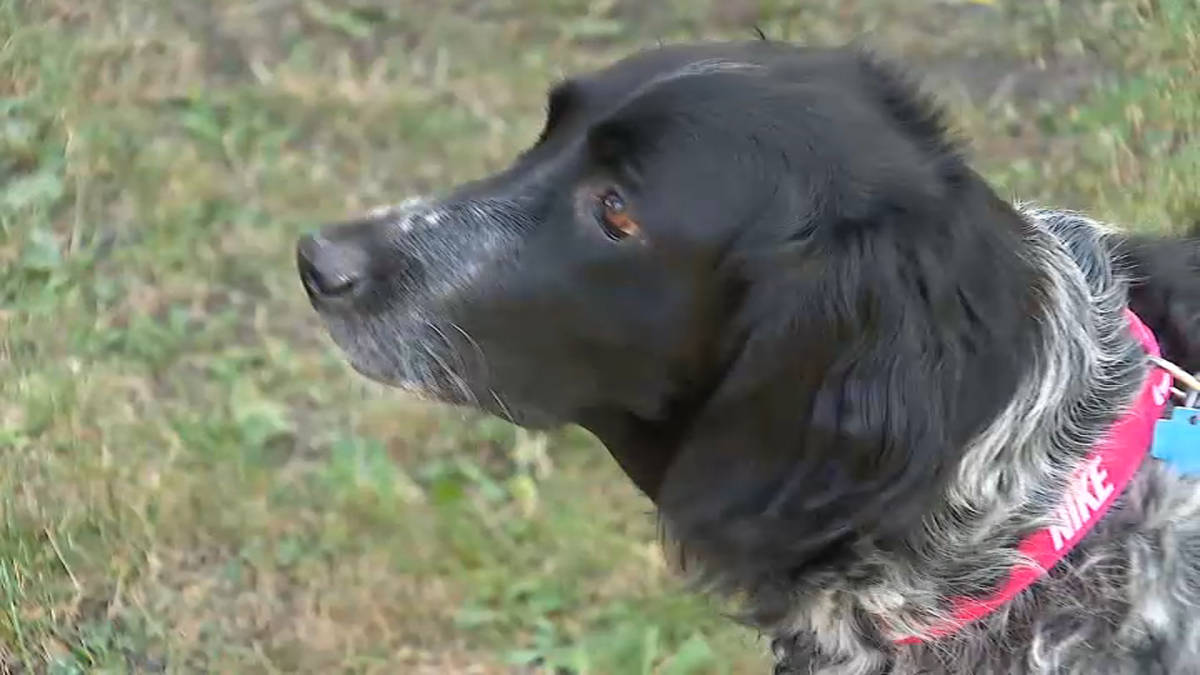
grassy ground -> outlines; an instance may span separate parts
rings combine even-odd
[[[1083,208],[1138,227],[1165,228],[1200,216],[1199,14],[1191,0],[1012,0],[1008,3],[885,0],[494,0],[206,0],[0,0],[0,672],[495,673],[560,668],[562,673],[762,673],[761,641],[721,619],[716,608],[684,593],[660,564],[649,508],[591,439],[576,431],[539,439],[491,420],[422,405],[366,385],[334,354],[306,305],[292,271],[292,238],[313,224],[494,169],[535,134],[548,82],[657,40],[750,35],[755,23],[773,37],[833,43],[862,33],[925,68],[975,142],[977,162],[1007,194]]]

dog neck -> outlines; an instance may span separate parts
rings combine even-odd
[[[1043,342],[1014,401],[970,443],[939,504],[899,548],[860,548],[854,578],[821,575],[820,586],[806,586],[808,598],[795,602],[784,632],[809,631],[831,642],[823,647],[831,650],[852,625],[864,630],[863,615],[886,636],[932,636],[950,632],[971,614],[955,614],[964,602],[982,604],[1003,592],[1012,572],[1030,561],[1020,542],[1059,524],[1060,508],[1074,477],[1084,470],[1091,452],[1143,393],[1148,374],[1143,344],[1131,336],[1125,284],[1111,258],[1105,239],[1111,234],[1101,225],[1076,214],[1023,208],[1019,212],[1031,225],[1027,253],[1045,278],[1045,314],[1039,318]],[[1128,450],[1141,456],[1145,447]]]
[[[1155,427],[1170,396],[1172,377],[1165,369],[1155,366],[1144,384],[1134,407],[1114,424],[1088,455],[1071,479],[1055,513],[1056,523],[1035,532],[1021,541],[1016,550],[1029,557],[1029,563],[1014,567],[1005,583],[994,593],[983,598],[964,596],[951,600],[949,618],[919,635],[892,635],[896,644],[916,644],[949,635],[982,618],[1008,603],[1055,567],[1091,531],[1118,499],[1140,467],[1149,451]],[[1155,337],[1136,314],[1127,309],[1131,332],[1150,356],[1159,357],[1161,353]]]
[[[839,549],[834,562],[818,561],[800,574],[762,588],[738,589],[750,596],[748,622],[777,635],[812,635],[816,651],[843,653],[849,641],[866,641],[883,654],[890,635],[925,635],[954,618],[952,598],[983,598],[1002,589],[1014,569],[1029,561],[1019,542],[1055,524],[1064,493],[1098,441],[1133,404],[1147,376],[1143,347],[1129,336],[1126,284],[1111,260],[1105,227],[1076,214],[1021,208],[1018,213],[1030,226],[1024,231],[1024,254],[1040,277],[1044,314],[1035,318],[1040,342],[1012,401],[965,447],[962,459],[934,507],[903,538],[884,545],[877,541],[860,541]],[[657,503],[664,472],[668,471],[687,423],[647,423],[622,416],[598,416],[586,424],[608,447],[639,488]]]

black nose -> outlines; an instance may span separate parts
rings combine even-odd
[[[297,263],[302,282],[313,300],[327,300],[342,299],[355,296],[363,290],[367,276],[367,257],[361,247],[348,243],[333,241],[319,234],[303,236],[297,246]]]

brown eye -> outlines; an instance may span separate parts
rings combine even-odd
[[[629,217],[627,213],[628,207],[623,197],[613,190],[608,190],[600,196],[600,221],[606,235],[615,241],[619,241],[633,235],[637,234],[640,228],[636,222]]]

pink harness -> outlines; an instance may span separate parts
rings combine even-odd
[[[986,616],[1013,598],[1049,572],[1097,523],[1128,484],[1148,453],[1157,423],[1170,396],[1172,377],[1168,371],[1154,365],[1133,408],[1115,423],[1105,436],[1092,450],[1071,479],[1061,505],[1056,512],[1057,524],[1034,533],[1020,543],[1018,550],[1036,564],[1016,567],[1002,587],[989,596],[982,598],[961,597],[952,600],[951,618],[921,635],[895,638],[896,644],[915,644],[952,633],[969,623]],[[1151,357],[1161,357],[1159,346],[1153,334],[1132,311],[1126,312],[1133,333]]]

